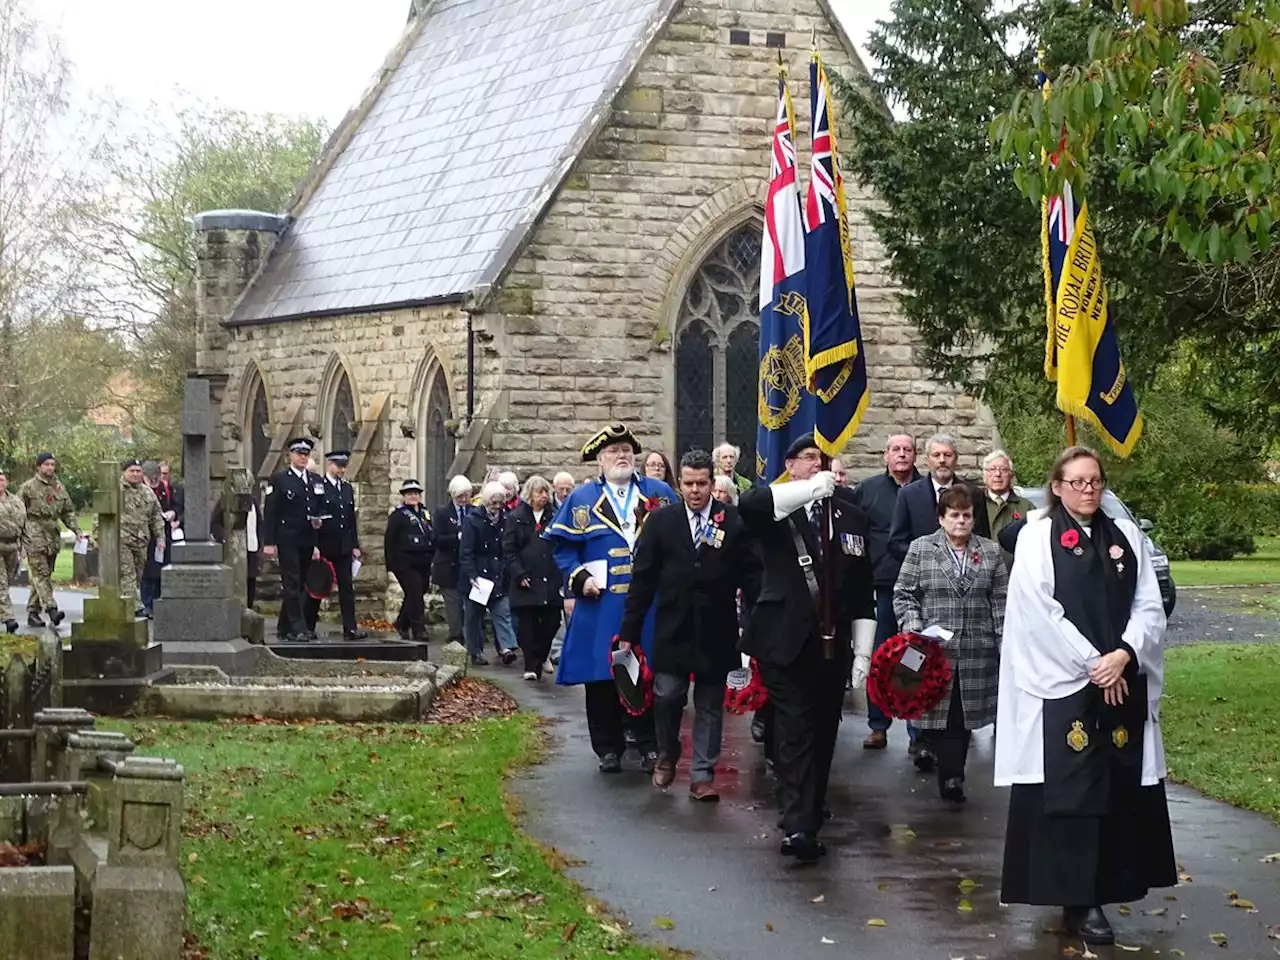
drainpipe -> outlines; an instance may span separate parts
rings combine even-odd
[[[467,329],[467,363],[466,386],[466,422],[469,429],[473,422],[475,410],[475,333],[472,313],[468,312]]]

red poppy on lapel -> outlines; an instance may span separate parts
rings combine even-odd
[[[645,502],[646,512],[654,512],[660,508],[661,504],[657,497],[648,497]]]
[[[1015,510],[1012,515],[1012,520],[1016,521],[1021,519],[1021,514]]]
[[[976,550],[973,555],[973,562],[975,566],[979,566],[981,563],[981,550]]]
[[[723,522],[724,518],[724,512],[716,512],[711,517],[711,521],[713,525],[719,525]]]
[[[1067,549],[1074,549],[1079,543],[1079,533],[1074,529],[1069,529],[1064,531],[1060,538],[1060,545]]]

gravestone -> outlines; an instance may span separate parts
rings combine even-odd
[[[164,647],[164,663],[216,665],[232,676],[251,672],[256,658],[241,633],[243,602],[237,595],[233,568],[223,561],[223,546],[210,538],[211,490],[209,455],[216,416],[207,381],[198,377],[186,378],[181,423],[183,438],[183,475],[186,486],[185,519],[186,541],[173,544],[171,554],[172,562],[162,570],[161,596],[154,605],[153,638]]]
[[[98,517],[99,561],[99,596],[85,600],[83,621],[72,624],[71,644],[62,657],[64,706],[83,708],[97,714],[118,714],[131,709],[141,691],[151,684],[168,678],[173,672],[164,668],[160,647],[150,643],[146,621],[135,619],[136,598],[120,594],[120,518],[122,507],[120,467],[116,462],[101,462],[97,472],[97,489],[94,502]]]
[[[265,620],[260,614],[248,608],[248,555],[247,522],[251,510],[253,481],[247,469],[236,468],[229,471],[224,480],[221,500],[223,529],[225,533],[224,548],[224,561],[232,568],[234,594],[242,610],[241,635],[253,644],[263,644],[265,637]],[[261,537],[263,531],[259,530],[256,535]]]

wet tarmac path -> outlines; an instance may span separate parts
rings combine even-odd
[[[863,957],[879,960],[1038,960],[1063,956],[1089,957],[1082,943],[1052,933],[1060,913],[1054,909],[999,905],[999,875],[1008,792],[991,786],[991,732],[978,733],[969,761],[968,803],[959,809],[943,804],[933,778],[919,774],[908,764],[903,727],[895,723],[888,751],[864,751],[865,718],[845,715],[828,799],[835,815],[821,833],[831,853],[818,865],[804,867],[779,855],[771,782],[744,718],[729,717],[717,782],[724,798],[718,806],[689,801],[687,755],[672,789],[659,793],[630,756],[623,775],[600,776],[588,744],[581,689],[526,683],[512,670],[490,667],[475,674],[497,679],[522,705],[551,719],[552,755],[513,783],[529,834],[581,863],[568,873],[630,922],[637,935],[720,960],[760,960]],[[1121,948],[1092,947],[1097,957],[1274,957],[1280,954],[1280,939],[1269,939],[1268,926],[1280,923],[1280,862],[1259,862],[1280,850],[1280,831],[1271,822],[1174,787],[1169,792],[1176,847],[1185,882],[1175,889],[1156,891],[1128,912],[1109,908]],[[1231,906],[1232,894],[1256,905],[1254,910]]]

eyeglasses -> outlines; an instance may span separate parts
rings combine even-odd
[[[808,450],[798,455],[795,459],[805,461],[819,461],[821,458],[821,453],[816,450]]]
[[[1106,486],[1106,480],[1101,478],[1093,479],[1077,479],[1063,481],[1074,490],[1078,492],[1082,492],[1086,490],[1103,490]]]
[[[986,468],[985,472],[989,474],[1006,475],[1012,475],[1012,470],[1007,467],[1001,467],[994,466]]]

